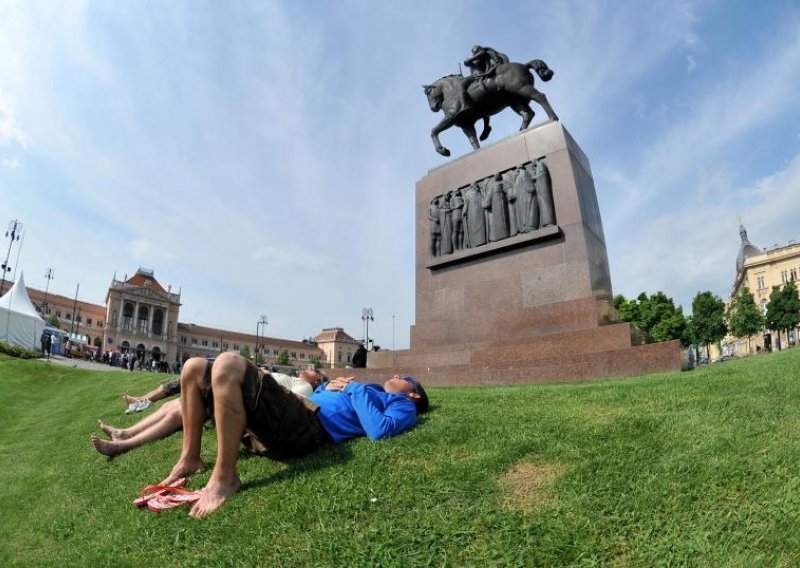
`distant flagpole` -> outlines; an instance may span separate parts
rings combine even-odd
[[[77,305],[77,300],[79,288],[80,284],[78,283],[76,287],[76,291],[74,300],[73,309],[71,320],[70,335],[72,335],[74,327],[74,325],[76,317],[76,313],[75,313]]]

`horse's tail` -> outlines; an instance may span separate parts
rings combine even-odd
[[[527,67],[533,69],[537,74],[544,82],[549,81],[553,77],[554,73],[547,65],[543,60],[534,59],[526,64]]]

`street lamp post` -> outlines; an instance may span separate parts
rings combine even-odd
[[[77,300],[79,289],[79,282],[76,287],[76,290],[71,317],[70,335],[74,330],[74,326],[76,319]]]
[[[266,315],[261,315],[259,320],[257,323],[257,335],[256,352],[255,356],[256,364],[258,364],[258,358],[261,346],[261,337],[260,332],[263,332],[263,328],[268,324],[268,320]]]
[[[370,342],[369,335],[369,322],[374,321],[373,312],[373,308],[362,308],[362,315],[361,319],[365,322],[365,346],[368,351]]]
[[[47,268],[45,276],[47,280],[45,296],[42,307],[42,311],[44,315],[47,315],[47,309],[48,305],[47,302],[49,290],[49,286],[50,282],[54,277],[52,268]]]
[[[2,273],[0,276],[0,296],[3,295],[6,272],[12,271],[8,265],[12,246],[15,240],[19,242],[23,226],[18,220],[14,220],[9,223],[8,229],[5,234],[5,237],[10,238],[10,241],[5,260],[0,266]]]

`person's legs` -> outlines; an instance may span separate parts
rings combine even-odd
[[[163,438],[179,430],[182,424],[180,401],[176,400],[167,403],[156,413],[141,421],[135,427],[139,426],[147,420],[148,425],[137,429],[135,433],[123,438],[104,440],[92,435],[91,440],[97,451],[110,457],[124,453],[149,442]],[[157,420],[150,420],[157,416]]]
[[[166,416],[171,416],[176,414],[180,420],[181,412],[180,408],[181,404],[179,398],[166,403],[160,408],[153,413],[145,417],[128,428],[116,428],[98,419],[98,424],[101,430],[107,434],[112,440],[116,441],[128,439],[150,428],[155,424],[164,420]]]
[[[208,364],[205,359],[193,358],[185,363],[181,377],[181,412],[183,421],[184,435],[181,455],[169,475],[162,481],[160,485],[170,485],[179,478],[188,476],[202,469],[203,465],[200,456],[201,440],[205,415],[205,409],[202,397],[203,379]]]
[[[164,385],[159,385],[157,388],[149,392],[142,396],[133,396],[126,394],[128,393],[122,395],[122,399],[126,405],[129,405],[140,400],[149,399],[152,403],[167,397],[167,395],[163,386]]]
[[[236,464],[238,457],[239,446],[246,424],[246,413],[243,398],[242,389],[247,369],[247,361],[239,355],[224,352],[216,360],[212,369],[211,383],[214,400],[214,411],[217,434],[217,456],[214,469],[201,497],[190,510],[190,516],[200,518],[218,509],[233,494],[242,487],[236,471]]]

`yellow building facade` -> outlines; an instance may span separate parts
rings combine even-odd
[[[739,253],[737,257],[737,274],[728,299],[727,306],[743,287],[748,287],[763,314],[766,314],[770,296],[774,286],[781,286],[790,281],[797,281],[800,274],[800,243],[791,241],[786,245],[762,249],[750,243],[745,227],[740,226],[740,235],[741,241]],[[774,349],[778,344],[779,336],[775,330],[764,330],[764,332],[747,338],[726,337],[721,344],[721,354],[739,356],[755,353],[765,348],[765,344]],[[790,330],[789,337],[781,334],[780,341],[781,347],[796,344],[798,337],[798,329]]]
[[[340,327],[335,327],[331,328],[326,328],[314,338],[317,345],[323,353],[323,358],[322,360],[326,367],[335,368],[347,367],[351,365],[353,356],[361,342],[355,339],[348,334]]]

